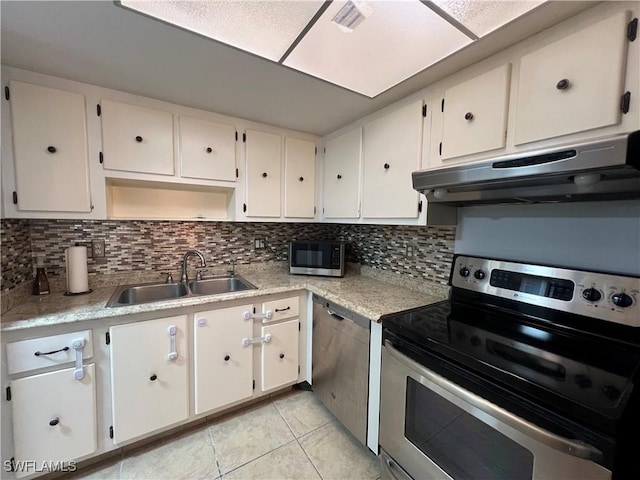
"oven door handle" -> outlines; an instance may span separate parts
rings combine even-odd
[[[454,396],[492,417],[517,430],[525,435],[538,441],[549,447],[570,455],[580,458],[600,462],[603,457],[602,452],[593,446],[578,440],[568,439],[548,431],[533,424],[492,403],[481,397],[432,372],[395,349],[391,341],[385,339],[385,348],[392,357],[409,368]]]

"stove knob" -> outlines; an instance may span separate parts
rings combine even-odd
[[[588,388],[592,386],[592,381],[587,375],[581,374],[577,374],[574,379],[576,384],[582,389]]]
[[[618,293],[613,295],[612,295],[611,299],[612,303],[619,307],[624,308],[631,306],[633,302],[633,299],[628,295],[624,293]]]
[[[472,345],[472,346],[476,347],[480,346],[482,342],[480,338],[476,336],[472,336],[474,337],[471,337],[470,341]]]
[[[464,267],[459,271],[460,276],[465,278],[469,276],[470,272],[468,268]]]
[[[481,280],[485,278],[486,276],[485,272],[481,270],[476,270],[474,274],[474,277],[479,280]]]
[[[582,297],[586,300],[590,302],[598,302],[602,297],[601,293],[597,290],[593,288],[588,288],[582,291]]]
[[[620,397],[621,393],[619,389],[612,385],[605,385],[602,389],[603,394],[610,400],[612,401],[616,400]]]

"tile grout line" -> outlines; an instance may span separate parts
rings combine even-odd
[[[207,434],[211,444],[213,450],[216,466],[218,471],[218,475],[217,478],[222,478],[222,474],[221,470],[216,451],[215,444],[213,440],[213,436],[212,435],[210,426],[207,426]]]

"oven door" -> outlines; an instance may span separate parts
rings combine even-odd
[[[399,466],[415,479],[545,479],[554,478],[611,479],[611,472],[591,460],[602,456],[594,447],[581,442],[564,438],[543,429],[474,394],[426,368],[395,349],[390,341],[386,340],[383,350],[382,364],[380,446]],[[391,478],[403,478],[392,473],[399,468],[381,468]]]

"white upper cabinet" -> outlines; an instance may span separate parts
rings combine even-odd
[[[447,89],[443,102],[443,130],[441,156],[443,160],[505,147],[506,141],[507,115],[509,95],[511,64],[506,64],[467,81]]]
[[[621,121],[621,96],[623,92],[624,72],[628,40],[625,35],[629,14],[623,11],[618,13],[573,34],[522,57],[520,63],[515,130],[515,145],[617,124]]]
[[[315,212],[315,163],[316,147],[314,142],[286,137],[285,142],[285,187],[284,216],[291,218],[314,218]]]
[[[362,216],[368,218],[418,218],[418,192],[413,189],[411,173],[419,168],[421,163],[422,118],[422,100],[418,100],[368,123],[364,127],[364,160]]]
[[[167,175],[174,175],[173,114],[169,112],[102,99],[101,104],[102,134],[104,162],[104,169]]]
[[[222,124],[181,116],[179,120],[180,152],[180,173],[182,177],[212,180],[230,181],[235,182],[236,178],[236,131],[234,126]]]
[[[17,204],[17,208],[22,211],[83,212],[91,212],[85,95],[19,82],[13,80],[10,84],[10,95]]]
[[[246,213],[248,217],[281,217],[281,178],[282,140],[281,136],[253,130],[246,130]]]
[[[323,217],[328,218],[358,218],[360,214],[360,175],[362,144],[362,128],[357,128],[326,142],[324,156],[323,195]]]

